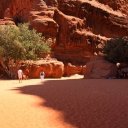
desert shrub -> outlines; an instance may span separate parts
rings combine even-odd
[[[15,64],[11,63],[9,62],[15,62],[23,60],[36,59],[39,57],[40,53],[49,53],[51,49],[50,46],[49,42],[43,37],[41,33],[37,33],[36,30],[32,29],[30,31],[28,24],[19,24],[18,27],[14,26],[7,25],[3,26],[0,26],[0,61],[3,66],[8,74],[10,74],[9,68],[11,68],[11,66]]]
[[[106,59],[110,61],[111,62],[117,63],[118,62],[128,62],[128,37],[123,37],[121,38],[115,38],[111,39],[108,41],[106,43],[103,49],[103,53],[105,54]]]
[[[35,59],[39,57],[40,53],[49,53],[51,50],[50,45],[48,41],[48,40],[45,39],[45,37],[43,37],[41,33],[37,33],[36,30],[32,29],[33,30],[29,30],[29,26],[25,24],[21,24],[17,27],[19,27],[20,34],[18,40],[19,38],[19,40],[26,50],[27,54],[25,54],[26,59]]]
[[[21,24],[17,27],[11,26],[1,26],[0,29],[0,46],[2,51],[4,51],[1,55],[2,55],[6,58],[15,59],[15,60],[20,59],[34,59],[38,58],[38,55],[40,52],[49,53],[51,49],[50,50],[50,46],[46,39],[43,37],[42,37],[41,33],[37,33],[35,29],[30,30],[28,25],[26,24]]]

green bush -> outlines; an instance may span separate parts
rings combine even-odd
[[[29,25],[27,24],[19,24],[17,28],[17,26],[12,26],[8,25],[0,26],[0,63],[3,67],[8,75],[9,76],[12,70],[10,69],[14,67],[14,64],[16,67],[16,61],[18,65],[19,62],[20,64],[20,61],[25,60],[31,60],[39,58],[42,53],[48,54],[50,51],[51,50],[49,42],[43,37],[41,33],[37,33],[36,30],[32,29],[32,30],[29,29]],[[15,63],[12,63],[13,62]]]
[[[103,53],[105,54],[106,59],[110,61],[111,62],[117,63],[118,62],[128,62],[128,37],[124,37],[120,38],[117,38],[113,39],[115,38],[108,40],[103,49]]]
[[[4,54],[0,54],[1,55],[6,58],[9,58],[17,60],[24,59],[36,59],[40,53],[49,53],[51,49],[49,44],[47,40],[43,37],[42,37],[41,33],[37,33],[35,29],[30,30],[28,24],[19,24],[18,27],[10,26],[9,25],[5,26],[0,26],[0,44],[1,50],[2,50]]]

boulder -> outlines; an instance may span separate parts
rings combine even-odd
[[[109,62],[104,59],[104,57],[100,56],[96,56],[92,58],[91,57],[90,63],[89,61],[86,65],[86,70],[84,74],[84,78],[87,79],[103,79],[116,78],[117,69],[115,64]]]
[[[48,78],[46,77],[51,78],[61,78],[63,76],[64,72],[64,64],[62,62],[55,60],[40,60],[36,61],[33,61],[29,62],[28,60],[28,62],[26,61],[22,66],[22,67],[24,74],[27,68],[29,71],[29,78],[39,78],[40,74],[40,72],[44,71],[45,73],[45,77]]]

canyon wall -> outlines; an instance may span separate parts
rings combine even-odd
[[[126,14],[128,14],[128,1],[126,0],[96,0],[99,1],[101,3],[102,3],[109,6],[114,10],[118,10],[117,11],[119,10]]]
[[[126,36],[128,35],[128,5],[127,0],[0,0],[0,18],[1,18],[0,22],[4,23],[8,19],[15,22],[15,24],[29,22],[31,27],[35,28],[39,32],[48,38],[50,38],[54,41],[53,54],[56,58],[64,62],[70,62],[78,64],[84,64],[89,61],[90,57],[101,52],[103,44],[111,38]]]

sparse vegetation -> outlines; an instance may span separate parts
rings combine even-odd
[[[14,66],[14,63],[16,66],[16,62],[20,62],[22,60],[36,59],[41,56],[39,55],[42,53],[49,53],[51,49],[50,50],[50,45],[47,40],[43,37],[42,37],[41,33],[37,33],[35,29],[30,30],[28,24],[19,24],[18,27],[14,26],[10,26],[8,25],[4,26],[0,26],[0,58],[1,64],[5,69],[6,73],[10,75],[11,72],[10,71],[11,66]]]
[[[118,62],[122,63],[123,61],[123,63],[128,62],[128,37],[123,37],[121,38],[117,38],[109,40],[105,45],[103,49],[103,53],[105,54],[106,59],[110,61],[111,62],[117,63]]]

